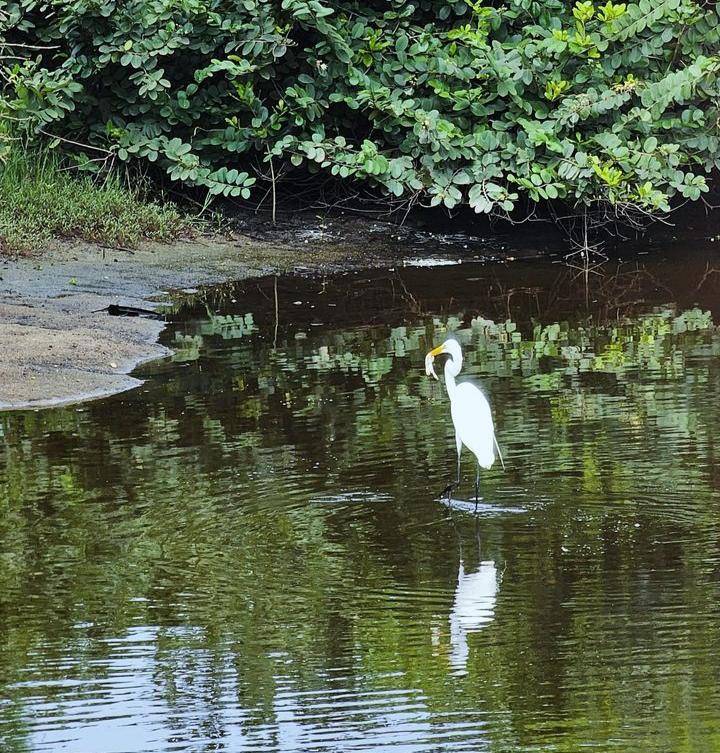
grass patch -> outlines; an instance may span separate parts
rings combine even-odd
[[[14,145],[0,164],[0,250],[10,253],[21,253],[38,249],[54,239],[76,239],[114,246],[134,246],[143,240],[169,241],[189,231],[192,223],[174,206],[144,199],[140,192],[127,189],[114,174],[101,181],[62,169],[58,156],[48,151],[25,150]]]

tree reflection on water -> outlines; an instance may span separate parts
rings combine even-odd
[[[146,384],[137,391],[77,408],[3,414],[0,477],[0,674],[5,692],[0,711],[0,740],[7,751],[213,750],[464,749],[502,751],[593,749],[654,752],[720,750],[719,628],[720,512],[715,436],[720,415],[720,338],[710,308],[650,299],[610,318],[597,311],[542,319],[531,295],[519,306],[463,289],[448,308],[406,284],[394,300],[361,282],[308,283],[297,318],[281,320],[274,348],[274,301],[233,292],[238,303],[220,307],[221,290],[207,295],[200,311],[181,320],[167,335],[178,349],[173,360],[145,367]],[[423,354],[452,331],[462,341],[468,376],[482,383],[491,400],[508,469],[488,472],[484,487],[489,503],[528,512],[473,517],[444,509],[434,497],[454,471],[455,455],[444,389],[424,376]],[[457,269],[431,271],[441,286]],[[278,308],[284,316],[298,293]],[[375,285],[387,293],[389,277]]]

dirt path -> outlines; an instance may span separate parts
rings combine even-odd
[[[110,316],[107,309],[113,304],[154,309],[169,290],[178,290],[277,271],[303,270],[311,271],[348,257],[346,249],[327,247],[317,251],[275,246],[238,237],[232,240],[223,239],[149,246],[133,251],[105,248],[84,244],[60,244],[39,257],[0,261],[0,341],[5,345],[0,365],[0,409],[33,408],[64,404],[107,395],[135,387],[141,382],[127,374],[139,363],[169,354],[157,341],[163,322],[139,317]]]

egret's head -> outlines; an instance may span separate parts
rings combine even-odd
[[[459,342],[453,338],[449,338],[439,346],[430,351],[429,355],[436,357],[443,354],[450,356],[455,362],[462,362],[462,351]]]
[[[434,358],[440,355],[447,355],[451,360],[453,374],[457,376],[462,366],[462,352],[459,342],[453,338],[449,338],[439,346],[430,351],[426,356],[426,373],[431,374],[437,378],[432,365]]]

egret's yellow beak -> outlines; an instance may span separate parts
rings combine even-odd
[[[444,344],[438,346],[429,352],[429,356],[435,357],[445,352],[444,349]]]

